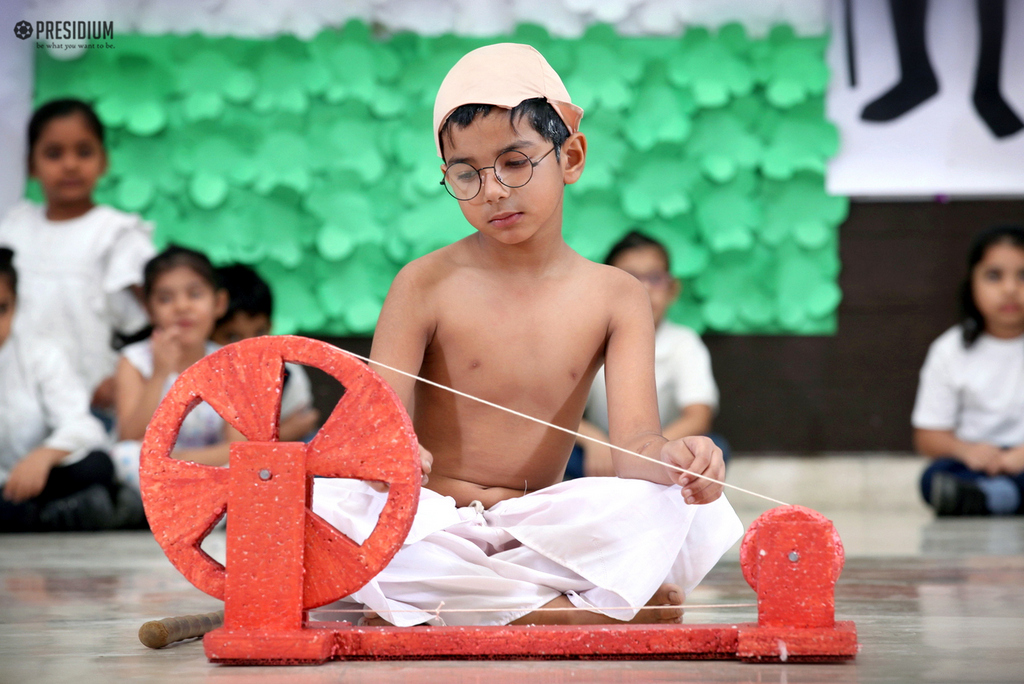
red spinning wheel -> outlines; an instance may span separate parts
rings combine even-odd
[[[301,502],[301,481],[297,516],[304,516],[304,543],[301,577],[303,608],[309,609],[330,603],[359,589],[390,561],[408,534],[417,505],[421,479],[418,445],[409,417],[391,387],[361,361],[325,343],[292,335],[249,339],[217,350],[181,374],[157,409],[146,432],[141,454],[140,479],[146,514],[155,537],[174,566],[199,589],[215,597],[225,599],[226,568],[200,549],[201,542],[228,511],[228,566],[232,564],[232,535],[243,529],[244,521],[233,525],[228,506],[240,496],[257,508],[284,509],[286,503],[267,497],[258,480],[301,478],[305,485],[305,504]],[[277,442],[285,361],[316,367],[336,378],[345,389],[344,395],[310,445]],[[313,475],[384,482],[389,485],[388,499],[371,534],[360,546],[309,510]],[[251,441],[233,443],[229,468],[213,467],[178,460],[170,456],[186,414],[203,400],[210,404],[223,418]],[[272,556],[275,530],[247,530],[246,534],[262,534]],[[240,480],[242,467],[257,467],[251,480]]]

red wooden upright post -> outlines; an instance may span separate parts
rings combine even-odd
[[[334,646],[333,633],[306,628],[303,607],[305,512],[308,502],[305,443],[238,442],[231,444],[224,627],[205,635],[204,646],[208,658],[215,662],[271,662],[280,664],[322,662],[331,657]]]

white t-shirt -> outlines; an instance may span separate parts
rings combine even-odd
[[[987,443],[1002,447],[1010,447],[1024,444],[1024,336],[1003,340],[983,333],[970,348],[964,348],[961,326],[953,326],[932,343],[920,374],[920,382],[912,417],[912,425],[918,429],[951,430],[963,441]]]
[[[663,427],[678,419],[683,408],[696,404],[708,405],[714,410],[718,407],[719,396],[718,389],[713,377],[709,352],[697,333],[690,328],[663,321],[656,330],[655,345],[655,373],[660,421]],[[607,392],[603,366],[595,377],[588,399],[585,418],[607,432],[608,425]]]
[[[63,221],[51,221],[45,218],[45,207],[21,200],[0,223],[0,246],[7,246],[15,251],[14,262],[19,274],[18,320],[24,339],[51,338],[60,346],[90,394],[101,381],[112,374],[116,366],[117,355],[110,345],[113,331],[134,332],[146,325],[146,314],[128,288],[141,283],[144,264],[156,253],[151,241],[152,225],[134,214],[128,214],[107,206],[97,206],[79,218]]]
[[[0,347],[0,483],[6,482],[10,471],[23,457],[40,446],[71,452],[60,464],[67,465],[81,459],[92,450],[106,446],[106,434],[101,423],[89,413],[89,397],[61,351],[56,345],[44,340],[34,340],[28,345],[16,329]]]

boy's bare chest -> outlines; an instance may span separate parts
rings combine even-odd
[[[480,289],[449,293],[443,316],[438,319],[428,355],[443,358],[447,373],[473,385],[490,385],[501,394],[500,385],[524,387],[530,386],[573,387],[594,367],[595,360],[603,356],[608,320],[578,292],[551,290],[516,295]]]

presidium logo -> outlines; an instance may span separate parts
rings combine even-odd
[[[113,21],[36,21],[34,27],[29,21],[18,21],[14,27],[14,33],[20,40],[27,40],[33,36],[40,41],[85,41],[113,39]],[[74,47],[74,45],[62,45],[38,43],[36,47]],[[77,47],[92,47],[92,45],[81,44]],[[109,44],[104,45],[108,47],[114,47]]]

